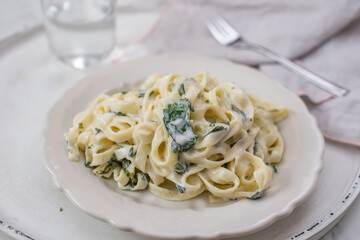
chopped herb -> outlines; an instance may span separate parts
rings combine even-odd
[[[173,104],[169,104],[167,108],[163,109],[163,113],[164,115],[163,120],[166,128],[168,132],[173,140],[171,146],[173,152],[186,152],[195,145],[197,136],[195,134],[190,123],[190,110],[194,112],[194,110],[189,100],[185,98],[179,100]]]
[[[135,152],[134,151],[134,147],[131,147],[129,151],[129,157],[135,157],[133,156],[137,153]]]
[[[258,154],[259,150],[258,144],[256,139],[255,138],[253,150],[253,154],[256,155]]]
[[[128,173],[130,172],[126,171],[125,172],[129,178],[129,180],[127,184],[125,185],[127,186],[131,186],[129,187],[134,188],[137,184],[138,180],[136,174]]]
[[[249,180],[249,177],[247,176],[243,177],[247,180]]]
[[[95,130],[95,135],[97,135],[100,131],[101,133],[101,129],[97,128],[93,129]]]
[[[154,93],[154,91],[151,91],[149,95],[150,98]]]
[[[235,89],[234,85],[231,89]]]
[[[268,162],[265,163],[265,164],[270,167],[271,167],[275,174],[276,173],[278,172],[276,166]]]
[[[235,198],[230,198],[227,200],[232,201],[237,201],[239,199]]]
[[[83,128],[83,123],[81,121],[78,125],[78,128]]]
[[[89,149],[90,149],[94,146],[92,145],[90,145],[86,148]]]
[[[127,159],[123,159],[121,162],[121,167],[126,170],[130,165],[131,163],[131,161]]]
[[[138,91],[138,98],[143,98],[144,96],[147,91],[147,89],[140,91]]]
[[[108,162],[108,163],[104,169],[96,172],[98,174],[106,174],[115,169],[120,163],[120,162],[116,160],[116,156],[115,158],[113,154],[113,157]]]
[[[183,82],[180,86],[179,90],[178,91],[178,92],[181,97],[184,93],[185,95],[185,89],[184,84]]]
[[[111,113],[115,114],[117,116],[126,116],[126,115],[119,111],[111,111]]]
[[[265,189],[260,191],[259,191],[255,193],[255,194],[250,197],[247,197],[247,199],[254,200],[261,198],[264,194],[266,190]]]
[[[225,127],[220,125],[218,125],[216,126],[209,132],[203,137],[205,137],[210,134],[213,133],[220,131],[227,130],[229,129]]]
[[[179,192],[181,193],[185,193],[186,189],[186,188],[181,186],[177,184],[176,185],[176,186]]]
[[[249,130],[248,128],[247,133],[250,133],[250,129]]]
[[[226,163],[221,166],[221,167],[228,168],[229,162]]]
[[[210,125],[210,127],[214,127],[216,123],[210,123],[209,127]],[[223,122],[223,124],[225,124],[229,126],[230,126],[230,123],[228,122]]]
[[[230,146],[231,147],[232,147],[239,141],[244,137],[242,136],[238,137],[238,138],[234,140],[235,141],[231,143]]]
[[[209,103],[209,100],[206,100],[205,103]]]
[[[90,162],[85,161],[84,164],[85,167],[90,168],[94,168],[96,167],[89,165],[92,163]]]
[[[127,92],[129,91],[123,91],[120,93],[125,94],[129,93]]]
[[[246,122],[246,114],[240,109],[234,105],[232,105],[232,110],[241,115],[242,117],[242,121],[244,125]]]
[[[127,182],[126,186],[131,186],[129,187],[133,188],[137,185],[138,181],[138,173],[140,174],[146,183],[149,183],[150,179],[149,175],[140,171],[137,169],[136,168],[135,173],[131,173],[126,170],[124,170],[129,179],[128,184]]]
[[[210,132],[212,133],[224,130],[228,129],[227,128],[223,126],[217,126]]]
[[[179,175],[183,175],[188,169],[189,167],[189,163],[184,160],[183,159],[179,157],[178,161],[175,165],[174,168],[174,172]]]
[[[145,182],[149,183],[150,179],[150,176],[146,173],[144,173],[140,171],[139,173],[141,174]]]

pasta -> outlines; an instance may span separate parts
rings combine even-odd
[[[277,171],[275,165],[281,161],[284,150],[284,142],[275,124],[287,116],[287,109],[266,102],[261,99],[246,93],[238,86],[232,83],[219,84],[206,71],[195,76],[190,77],[174,74],[163,76],[149,76],[137,91],[121,92],[111,95],[99,95],[86,110],[76,115],[73,121],[73,125],[65,135],[67,143],[68,154],[70,161],[79,161],[83,151],[85,156],[85,166],[92,169],[94,174],[101,177],[114,179],[120,189],[135,190],[147,189],[163,199],[178,201],[190,199],[208,190],[211,203],[242,198],[257,199],[269,188],[273,173]]]

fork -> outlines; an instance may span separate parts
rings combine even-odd
[[[244,40],[241,36],[224,18],[217,13],[213,14],[208,16],[205,22],[208,29],[214,38],[222,45],[229,46],[239,43],[241,48],[252,50],[276,62],[290,71],[299,75],[304,79],[316,86],[336,96],[341,97],[346,95],[350,91],[339,86],[312,72],[304,68],[292,61],[282,56],[277,54],[263,46],[254,43],[250,43]]]

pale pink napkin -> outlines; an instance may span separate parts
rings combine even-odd
[[[288,88],[303,97],[310,110],[316,117],[323,134],[330,138],[360,146],[360,19],[360,0],[322,0],[312,1],[294,0],[290,1],[276,0],[240,0],[236,1],[228,0],[175,0],[170,6],[157,25],[144,41],[129,50],[127,54],[128,58],[144,55],[169,52],[176,53],[187,53],[205,55],[227,59],[256,66],[266,74],[279,81]],[[329,94],[311,85],[302,79],[279,66],[253,52],[219,45],[211,36],[204,23],[205,15],[215,11],[219,12],[243,35],[246,40],[261,44],[280,54],[298,61],[302,65],[335,82],[350,89],[351,93],[343,98],[334,98]]]

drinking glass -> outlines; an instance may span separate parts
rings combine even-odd
[[[109,55],[115,45],[115,20],[116,0],[42,0],[42,5],[44,13],[44,23],[46,30],[50,47],[54,54],[62,61],[78,69],[82,69],[94,66]]]

